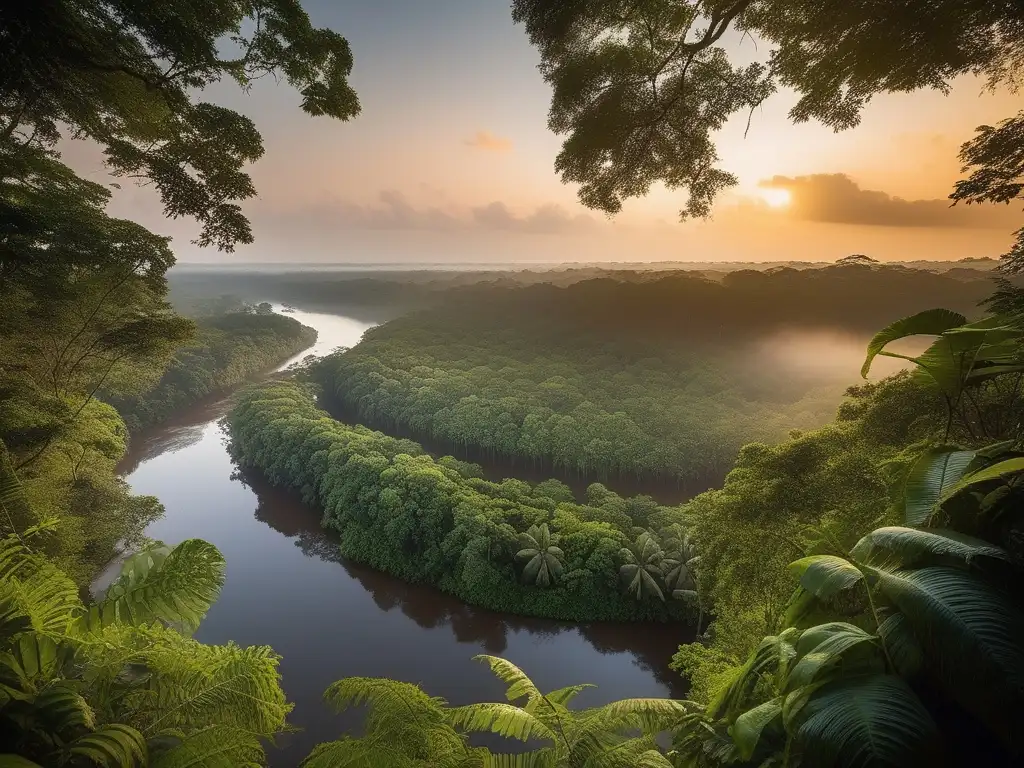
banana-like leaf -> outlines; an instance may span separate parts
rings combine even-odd
[[[718,719],[731,720],[751,707],[750,698],[760,680],[766,677],[775,679],[796,655],[794,644],[800,634],[799,629],[788,628],[778,636],[765,637],[747,660],[736,672],[730,683],[722,689],[718,696],[707,709],[708,713]]]
[[[876,529],[865,536],[852,549],[851,554],[856,560],[876,566],[884,566],[889,569],[931,565],[960,565],[978,570],[1011,573],[1014,569],[1012,560],[1007,552],[989,542],[952,531],[938,530],[926,530],[894,526]]]
[[[947,500],[957,494],[981,484],[998,480],[1006,481],[1024,472],[1024,457],[1015,457],[997,463],[964,476],[944,493],[943,501]]]
[[[768,701],[740,715],[730,727],[729,732],[736,744],[744,760],[750,760],[754,754],[766,729],[781,725],[782,719],[782,704],[780,699],[776,698]]]
[[[813,627],[803,632],[796,645],[797,656],[786,676],[784,692],[788,693],[805,686],[828,681],[838,666],[841,675],[864,674],[884,671],[884,660],[878,646],[878,638],[853,625],[840,622],[834,622]]]
[[[492,732],[507,738],[514,738],[524,742],[534,738],[553,742],[557,735],[533,714],[515,705],[498,702],[483,702],[450,709],[448,712],[449,720],[453,727],[469,732]]]
[[[922,669],[924,662],[924,653],[911,628],[906,618],[902,613],[896,612],[885,619],[878,627],[878,634],[887,655],[900,675],[908,679],[914,677]]]
[[[137,765],[147,765],[147,744],[145,738],[135,729],[123,724],[107,724],[75,740],[68,745],[69,753],[87,758],[94,764],[111,768],[132,768]]]
[[[912,466],[907,476],[904,487],[905,509],[905,519],[908,525],[915,526],[924,525],[934,512],[941,498],[960,479],[971,462],[976,456],[975,452],[939,447],[924,452]]]
[[[867,377],[874,359],[879,354],[898,357],[902,356],[884,352],[884,348],[893,341],[916,335],[940,335],[949,329],[961,326],[967,322],[965,317],[958,313],[943,309],[932,309],[898,320],[875,334],[868,344],[867,355],[861,370],[862,377]]]
[[[151,750],[150,768],[254,768],[265,765],[265,753],[257,738],[246,730],[220,725],[214,725],[173,740],[170,746],[159,751]]]
[[[128,558],[123,565],[120,576],[108,588],[103,599],[92,605],[78,621],[78,627],[86,631],[102,628],[116,621],[136,625],[158,622],[182,626],[194,631],[218,595],[224,580],[225,561],[219,551],[210,543],[197,539],[190,539],[182,542],[172,549],[162,546],[147,549]]]
[[[940,678],[951,695],[1010,744],[1020,743],[1019,713],[1024,707],[1024,614],[1004,592],[964,570],[940,567],[930,567],[909,571],[876,571],[881,590],[901,612],[923,650],[928,665]]]
[[[834,555],[813,555],[796,561],[790,564],[790,569],[799,576],[800,586],[821,600],[828,600],[842,592],[858,586],[864,580],[864,575],[856,566],[845,559]]]
[[[934,721],[909,686],[899,677],[881,674],[838,681],[819,689],[807,702],[801,712],[800,722],[793,737],[801,750],[802,764],[810,766],[829,766],[835,768],[877,768],[936,765],[941,763],[941,736]]]

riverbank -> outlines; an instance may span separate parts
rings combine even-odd
[[[598,685],[580,694],[580,706],[593,706],[628,697],[684,697],[687,683],[667,666],[678,645],[693,639],[686,625],[648,624],[639,633],[635,624],[607,623],[577,624],[513,616],[475,608],[424,584],[412,584],[342,557],[335,538],[320,526],[320,513],[299,501],[295,493],[274,487],[257,475],[241,472],[226,453],[226,435],[219,421],[230,406],[230,397],[188,408],[157,427],[137,434],[120,469],[134,493],[157,496],[167,512],[146,528],[146,535],[172,544],[194,536],[214,543],[227,559],[227,579],[220,596],[195,635],[200,642],[271,646],[283,656],[280,669],[287,698],[296,705],[289,720],[299,731],[281,736],[268,751],[271,767],[292,768],[317,744],[361,727],[362,715],[358,710],[338,715],[323,703],[322,692],[334,680],[351,675],[380,676],[415,683],[455,705],[502,699],[504,689],[485,668],[470,659],[477,653],[498,653],[523,668],[546,691],[585,681]],[[353,346],[368,325],[352,318],[299,311],[292,316],[320,332],[316,346],[297,355],[324,354],[337,346]]]

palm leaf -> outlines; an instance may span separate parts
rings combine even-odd
[[[902,768],[913,765],[932,765],[941,763],[940,735],[937,726],[914,693],[901,678],[888,675],[876,675],[837,682],[818,690],[809,700],[801,713],[801,722],[794,736],[801,749],[804,764],[850,768]]]
[[[962,314],[943,309],[931,309],[900,319],[881,330],[869,341],[866,358],[861,369],[861,376],[866,378],[874,358],[880,354],[895,357],[904,357],[883,351],[889,343],[914,335],[939,335],[950,329],[964,325],[968,321]]]
[[[191,539],[182,542],[172,549],[162,546],[147,549],[128,558],[123,565],[120,576],[108,588],[103,599],[91,606],[79,620],[79,627],[84,630],[92,630],[117,622],[139,625],[157,621],[169,624],[180,624],[190,630],[195,629],[217,597],[224,580],[225,561],[215,546],[199,539]]]
[[[1010,573],[1013,569],[1012,559],[1004,550],[983,540],[971,537],[952,531],[928,530],[900,527],[884,527],[875,530],[863,537],[851,551],[851,555],[857,560],[875,565],[885,565],[890,568],[929,565],[960,565],[981,570],[994,569]]]
[[[69,754],[83,756],[98,765],[131,768],[136,765],[147,765],[147,745],[143,736],[135,729],[123,724],[108,724],[97,729],[88,734],[77,739],[68,745]]]
[[[940,500],[949,488],[959,480],[975,456],[975,452],[944,448],[933,448],[923,453],[912,466],[907,476],[904,489],[905,507],[905,518],[908,525],[917,526],[925,524],[934,512]]]

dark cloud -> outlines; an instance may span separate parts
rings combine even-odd
[[[389,190],[380,192],[375,204],[363,205],[342,201],[327,202],[291,211],[261,211],[258,217],[269,225],[287,228],[297,226],[320,230],[342,231],[346,230],[429,231],[447,232],[458,231],[507,231],[538,234],[559,234],[587,230],[595,225],[594,220],[584,215],[572,215],[560,206],[552,204],[541,205],[530,213],[521,216],[512,212],[505,203],[497,201],[462,212],[455,212],[435,207],[415,207],[400,192]]]
[[[952,207],[948,199],[932,199],[908,200],[890,195],[882,191],[863,189],[846,174],[816,174],[796,177],[777,176],[759,183],[761,187],[786,189],[791,194],[791,202],[787,209],[792,217],[808,221],[832,223],[894,227],[999,228],[1018,228],[1021,224],[1021,214],[1018,208],[999,205],[969,206],[962,204]]]

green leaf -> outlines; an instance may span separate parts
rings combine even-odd
[[[69,746],[69,753],[87,758],[97,765],[108,766],[118,766],[118,768],[131,768],[136,765],[147,765],[147,746],[144,737],[135,729],[123,724],[108,724],[72,742]]]
[[[736,744],[744,761],[752,758],[765,729],[780,724],[782,717],[782,705],[780,699],[772,699],[740,715],[730,727],[729,732]]]
[[[514,738],[524,742],[533,739],[539,739],[552,741],[556,740],[556,734],[531,713],[515,705],[498,702],[484,702],[453,708],[449,712],[449,719],[453,727],[471,732],[491,732],[507,738]]]
[[[860,584],[864,578],[864,574],[854,565],[845,559],[834,555],[812,555],[791,563],[789,568],[799,576],[800,586],[821,600],[827,600]]]
[[[0,530],[7,534],[15,534],[20,536],[35,521],[22,486],[11,461],[9,452],[4,444],[0,441]]]
[[[514,702],[525,697],[532,702],[543,696],[529,677],[518,667],[508,660],[494,656],[481,654],[473,657],[473,661],[481,661],[488,664],[495,675],[509,686],[506,692],[507,701]]]
[[[875,357],[883,352],[884,348],[893,341],[916,335],[939,335],[952,328],[964,325],[967,321],[963,315],[944,309],[931,309],[896,321],[874,335],[868,344],[867,355],[861,370],[862,377],[866,378]]]
[[[850,554],[857,560],[890,569],[926,565],[960,565],[981,570],[994,570],[1006,573],[1013,572],[1013,563],[1008,553],[991,543],[955,532],[935,529],[927,530],[902,527],[884,527],[875,530],[863,537],[854,547]]]
[[[79,626],[85,630],[100,628],[116,621],[137,625],[158,621],[168,624],[180,624],[194,631],[218,595],[224,580],[225,561],[216,547],[202,540],[192,539],[182,542],[172,549],[162,546],[147,549],[128,558],[122,567],[121,575],[108,588],[103,599],[91,606],[79,620]]]
[[[1005,460],[984,468],[963,477],[955,484],[947,490],[943,497],[943,502],[955,495],[982,483],[998,480],[1005,480],[1023,472],[1024,472],[1024,457],[1018,457]]]
[[[905,508],[905,518],[908,525],[917,526],[924,525],[934,512],[942,495],[961,478],[971,461],[975,458],[975,452],[940,447],[926,450],[913,465],[908,473],[904,486]]]
[[[926,662],[944,683],[949,694],[988,725],[1008,743],[1021,743],[1018,714],[1024,707],[1024,646],[1020,640],[1024,635],[1024,614],[1004,592],[965,571],[940,567],[930,567],[911,571],[875,571],[882,592],[901,611],[925,655]]]
[[[577,684],[579,685],[568,686],[551,692],[545,695],[546,699],[551,702],[563,706],[567,706],[570,701],[583,690],[587,688],[593,688],[597,686],[591,684]]]
[[[43,768],[38,764],[18,755],[12,754],[0,754],[0,768]]]
[[[877,637],[851,624],[840,622],[832,622],[806,629],[797,641],[795,661],[787,672],[784,689],[786,693],[817,683],[827,682],[832,672],[841,667],[839,673],[843,675],[880,671],[884,671],[884,662],[877,644]]]
[[[882,674],[839,681],[823,687],[810,697],[800,712],[800,723],[793,737],[801,750],[803,764],[811,766],[831,766],[835,768],[898,768],[941,764],[941,736],[933,720],[909,686],[898,677]]]
[[[214,725],[176,739],[171,747],[154,753],[151,758],[150,768],[234,768],[238,766],[262,766],[265,762],[264,751],[257,738],[251,733],[242,729],[221,725]]]

